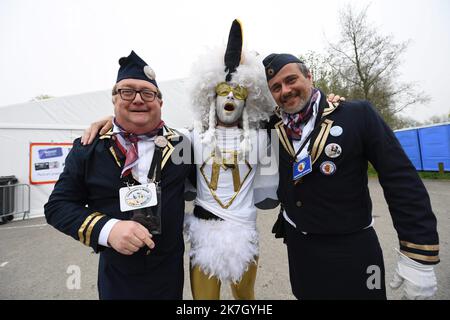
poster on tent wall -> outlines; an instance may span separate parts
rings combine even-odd
[[[58,180],[59,176],[63,171],[65,163],[65,160],[72,147],[72,143],[30,143],[30,162],[29,174],[30,184],[47,184],[54,183]]]

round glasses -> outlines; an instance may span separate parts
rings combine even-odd
[[[246,100],[248,96],[248,92],[246,88],[238,85],[239,86],[234,86],[234,87],[225,82],[222,82],[217,85],[215,89],[216,94],[220,96],[226,96],[231,92],[233,93],[234,97],[235,97],[240,100]]]
[[[133,101],[135,98],[137,93],[139,93],[143,101],[147,102],[151,102],[154,101],[158,93],[147,89],[139,90],[131,89],[127,88],[125,89],[119,89],[117,90],[123,100],[128,101]]]

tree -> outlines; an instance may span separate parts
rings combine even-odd
[[[423,123],[426,124],[434,124],[445,123],[450,122],[450,114],[444,114],[440,115],[436,115],[431,117]]]
[[[392,126],[392,129],[395,130],[407,128],[418,127],[423,126],[423,123],[419,121],[413,119],[409,117],[396,115],[395,118],[395,122]]]
[[[324,74],[329,78],[321,85],[330,83],[326,81],[339,79],[335,88],[341,89],[346,88],[345,92],[333,91],[352,99],[363,99],[371,101],[378,110],[387,123],[393,126],[398,119],[395,114],[407,107],[417,103],[426,104],[430,99],[425,93],[417,91],[414,83],[401,83],[398,79],[399,74],[400,58],[407,48],[410,42],[395,43],[392,37],[380,35],[376,28],[371,26],[367,18],[367,7],[356,14],[350,5],[344,10],[340,10],[340,39],[335,43],[328,43],[328,56],[325,60],[330,69]]]
[[[299,58],[302,61],[307,65],[313,76],[314,86],[321,89],[324,93],[337,93],[342,96],[349,97],[350,92],[347,87],[345,87],[344,83],[333,69],[329,67],[328,60],[329,58],[318,53],[314,51],[307,51],[304,55],[300,55]]]

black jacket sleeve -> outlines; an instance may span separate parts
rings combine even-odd
[[[435,264],[439,262],[439,241],[436,227],[437,223],[436,218],[432,211],[429,195],[421,179],[392,131],[373,107],[368,102],[364,102],[362,106],[364,114],[364,125],[365,129],[364,140],[364,151],[368,159],[372,164],[377,172],[393,221],[394,226],[398,234],[401,252],[420,263],[429,264]]]
[[[93,145],[86,147],[81,145],[80,139],[76,139],[71,150],[66,158],[64,171],[60,176],[53,191],[44,207],[45,215],[48,223],[60,231],[70,236],[84,244],[93,248],[95,252],[99,251],[98,239],[101,230],[104,225],[110,218],[100,212],[97,212],[87,207],[88,199],[88,188],[85,183],[85,169],[89,151],[93,149]]]

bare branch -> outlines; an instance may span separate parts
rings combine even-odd
[[[401,83],[398,78],[398,70],[401,63],[401,57],[409,45],[410,41],[395,43],[392,36],[381,35],[377,29],[368,21],[367,14],[369,6],[358,12],[348,5],[344,10],[340,10],[340,24],[341,28],[340,37],[335,43],[328,42],[328,58],[324,60],[329,67],[329,71],[321,74],[321,83],[333,87],[345,89],[349,99],[356,98],[368,99],[379,109],[381,114],[391,121],[396,120],[394,114],[414,104],[425,103],[430,99],[423,93],[417,93],[412,83]]]

